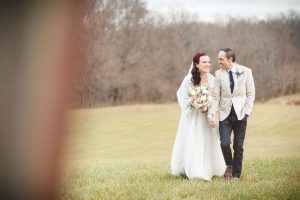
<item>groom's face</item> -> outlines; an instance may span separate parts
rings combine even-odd
[[[229,69],[232,63],[232,58],[228,59],[226,56],[226,53],[224,51],[220,51],[218,55],[218,63],[222,69]]]

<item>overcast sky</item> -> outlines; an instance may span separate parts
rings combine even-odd
[[[300,12],[300,0],[250,0],[209,0],[143,0],[146,4],[148,9],[157,13],[161,14],[167,17],[170,16],[170,11],[174,11],[183,10],[193,15],[197,15],[201,19],[207,21],[212,21],[217,18],[228,16],[228,15],[236,17],[236,16],[243,17],[256,17],[262,19],[269,15],[273,15],[282,12],[286,12],[291,9]]]

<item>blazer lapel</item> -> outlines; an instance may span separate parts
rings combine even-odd
[[[238,74],[235,74],[236,78],[236,80],[233,92],[234,94],[235,92],[236,91],[238,87],[240,82],[245,78],[244,73],[238,76],[236,75]],[[242,69],[238,66],[240,65],[237,65],[236,68],[236,72],[238,72],[238,70]]]
[[[229,80],[229,76],[227,72],[227,71],[222,69],[221,72],[222,70],[221,76],[222,74],[222,84],[226,87],[222,87],[224,88],[230,92],[231,94],[230,84]]]
[[[214,85],[214,79],[213,74],[212,76],[209,72],[208,75],[208,84],[210,89],[212,90]]]

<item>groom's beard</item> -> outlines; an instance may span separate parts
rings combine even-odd
[[[230,66],[221,65],[221,69],[226,70],[230,69]]]
[[[222,65],[220,65],[220,68],[224,70],[226,70],[226,67]]]

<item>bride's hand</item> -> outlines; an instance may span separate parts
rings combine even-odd
[[[215,128],[217,124],[216,125],[216,121],[214,117],[210,120],[210,126],[213,128]]]

